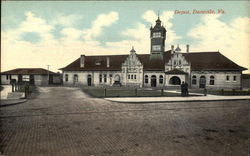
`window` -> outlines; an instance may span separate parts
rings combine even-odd
[[[9,75],[6,75],[6,79],[8,80],[9,79]]]
[[[196,85],[197,81],[196,76],[194,74],[192,77],[192,84],[195,85]]]
[[[209,84],[212,85],[214,85],[214,76],[210,76],[210,80]]]
[[[134,75],[134,79],[136,79],[136,75]]]
[[[100,74],[99,77],[99,82],[102,83],[102,74]]]
[[[128,79],[130,79],[130,75],[128,75]]]
[[[133,75],[131,75],[131,79],[133,79]]]
[[[174,65],[176,65],[176,60],[174,60]]]
[[[163,76],[161,74],[159,77],[159,83],[162,84],[163,84]]]
[[[147,85],[148,81],[148,75],[145,75],[145,82]]]
[[[228,76],[226,76],[226,81],[229,81],[230,79],[230,77]]]
[[[76,74],[74,74],[74,82],[78,82],[78,75]]]
[[[233,76],[233,81],[236,81],[237,79],[237,77],[235,76]]]
[[[112,74],[110,74],[109,77],[112,78]]]
[[[65,81],[68,82],[68,74],[66,74],[65,77]]]
[[[159,45],[153,45],[152,48],[152,50],[156,51],[160,51],[161,50],[161,46]]]
[[[154,32],[153,34],[153,38],[157,38],[161,37],[161,32]]]
[[[107,76],[108,75],[104,74],[104,83],[108,82],[107,81]]]
[[[179,60],[179,65],[181,65],[181,60]]]
[[[101,65],[101,61],[97,61],[96,60],[95,65],[99,65],[97,66]]]

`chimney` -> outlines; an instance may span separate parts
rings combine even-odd
[[[171,45],[171,54],[174,53],[174,45]]]
[[[187,44],[186,47],[186,52],[189,53],[189,44]]]
[[[110,66],[110,59],[111,58],[107,57],[107,68],[111,67]]]
[[[80,68],[84,68],[85,62],[85,55],[81,55],[80,60]]]

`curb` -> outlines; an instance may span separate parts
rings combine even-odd
[[[220,99],[204,100],[184,100],[168,101],[169,100],[161,101],[117,101],[109,99],[105,99],[104,97],[104,99],[112,102],[123,103],[137,104],[138,102],[138,104],[149,103],[168,103],[183,102],[206,102],[221,101],[231,101],[246,100],[250,100],[249,98],[247,99]]]
[[[1,102],[0,107],[4,107],[18,104],[23,103],[27,101],[27,99],[10,99],[12,100],[8,99],[10,100],[6,99],[8,100],[1,100]]]

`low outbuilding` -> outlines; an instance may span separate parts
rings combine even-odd
[[[1,84],[9,84],[14,81],[19,82],[27,82],[32,85],[40,85],[57,84],[61,84],[61,75],[60,73],[56,73],[42,68],[18,68],[16,69],[15,69],[7,71],[1,73]]]

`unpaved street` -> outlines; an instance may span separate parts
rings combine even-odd
[[[250,149],[250,101],[202,102],[178,103],[157,103],[139,104],[117,103],[90,97],[77,88],[57,87],[40,87],[38,95],[34,98],[29,100],[25,103],[1,108],[1,150],[3,154],[11,156],[15,155],[28,156],[42,155],[61,156],[97,156],[110,155],[117,156],[121,155],[132,156],[191,156],[205,156],[222,155],[235,156],[233,155],[245,156],[249,155]]]

